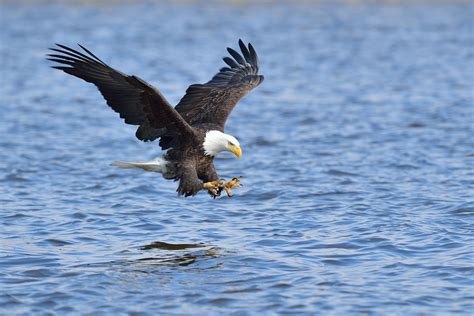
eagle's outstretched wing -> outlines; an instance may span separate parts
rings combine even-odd
[[[231,48],[226,48],[233,58],[228,57],[224,57],[223,60],[229,67],[224,67],[208,82],[204,84],[192,84],[187,90],[185,95],[175,108],[189,124],[208,123],[217,124],[223,129],[226,121],[229,115],[237,103],[244,95],[263,81],[264,77],[258,74],[259,65],[257,55],[253,47],[249,42],[247,48],[241,39],[239,45],[243,55],[241,55]]]
[[[127,124],[140,125],[136,134],[137,138],[144,141],[150,141],[160,137],[165,137],[172,141],[179,141],[180,137],[189,137],[194,135],[193,129],[183,118],[168,102],[158,90],[138,77],[124,74],[110,67],[83,46],[79,45],[85,53],[80,52],[63,45],[57,44],[58,48],[49,48],[58,53],[48,54],[48,59],[61,65],[52,67],[60,70],[94,84],[99,90],[111,108],[120,114]]]

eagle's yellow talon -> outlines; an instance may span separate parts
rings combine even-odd
[[[203,188],[207,190],[214,198],[220,196],[221,192],[225,190],[228,197],[230,197],[233,195],[232,188],[237,188],[242,186],[238,183],[241,179],[240,177],[236,177],[238,178],[234,178],[230,181],[225,183],[223,181],[219,180],[203,183]]]
[[[220,180],[216,180],[214,181],[203,183],[203,188],[207,190],[214,198],[220,195],[221,191],[221,187],[222,183]]]
[[[242,186],[238,183],[240,181],[240,177],[236,177],[238,178],[234,178],[230,181],[221,185],[221,188],[225,190],[228,196],[229,197],[231,197],[233,195],[232,190],[232,188],[237,188]]]
[[[228,197],[232,197],[233,195],[233,193],[231,189],[226,187],[224,187],[224,189],[226,192]]]

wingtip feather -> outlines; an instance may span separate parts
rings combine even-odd
[[[250,42],[248,45],[248,49],[251,57],[252,59],[253,64],[256,66],[258,65],[258,56],[252,44]]]
[[[234,60],[229,57],[223,57],[223,61],[229,66],[232,68],[234,68],[238,67],[238,65]]]
[[[243,56],[244,57],[246,62],[251,63],[252,63],[251,56],[249,51],[246,46],[242,40],[239,40],[239,46]]]
[[[234,58],[236,62],[242,65],[245,65],[245,61],[244,59],[238,52],[231,48],[227,48],[228,51],[230,55]]]

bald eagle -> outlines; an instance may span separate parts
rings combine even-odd
[[[167,151],[163,157],[147,162],[116,162],[112,165],[122,168],[138,168],[161,173],[165,178],[180,181],[177,189],[178,195],[193,196],[205,188],[214,197],[219,196],[224,189],[230,196],[232,187],[238,187],[240,178],[235,178],[226,183],[222,182],[217,175],[213,162],[216,155],[223,151],[229,151],[239,158],[242,154],[239,142],[236,138],[224,132],[224,125],[229,115],[237,103],[243,96],[262,82],[264,77],[258,74],[259,67],[257,53],[250,42],[247,46],[239,39],[240,54],[231,48],[226,48],[231,57],[222,58],[229,67],[223,67],[209,82],[202,84],[193,84],[188,87],[184,96],[174,108],[170,104],[158,89],[136,76],[125,74],[110,67],[82,45],[78,44],[83,52],[59,44],[54,48],[49,48],[54,52],[48,55],[48,59],[59,64],[52,67],[96,85],[109,106],[128,124],[137,125],[136,137],[144,142],[159,139],[159,146]]]

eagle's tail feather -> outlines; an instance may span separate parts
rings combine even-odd
[[[111,164],[111,166],[113,166],[124,169],[142,169],[146,171],[162,173],[164,173],[167,171],[166,166],[166,161],[162,158],[157,158],[153,160],[148,162],[134,162],[116,161]]]

